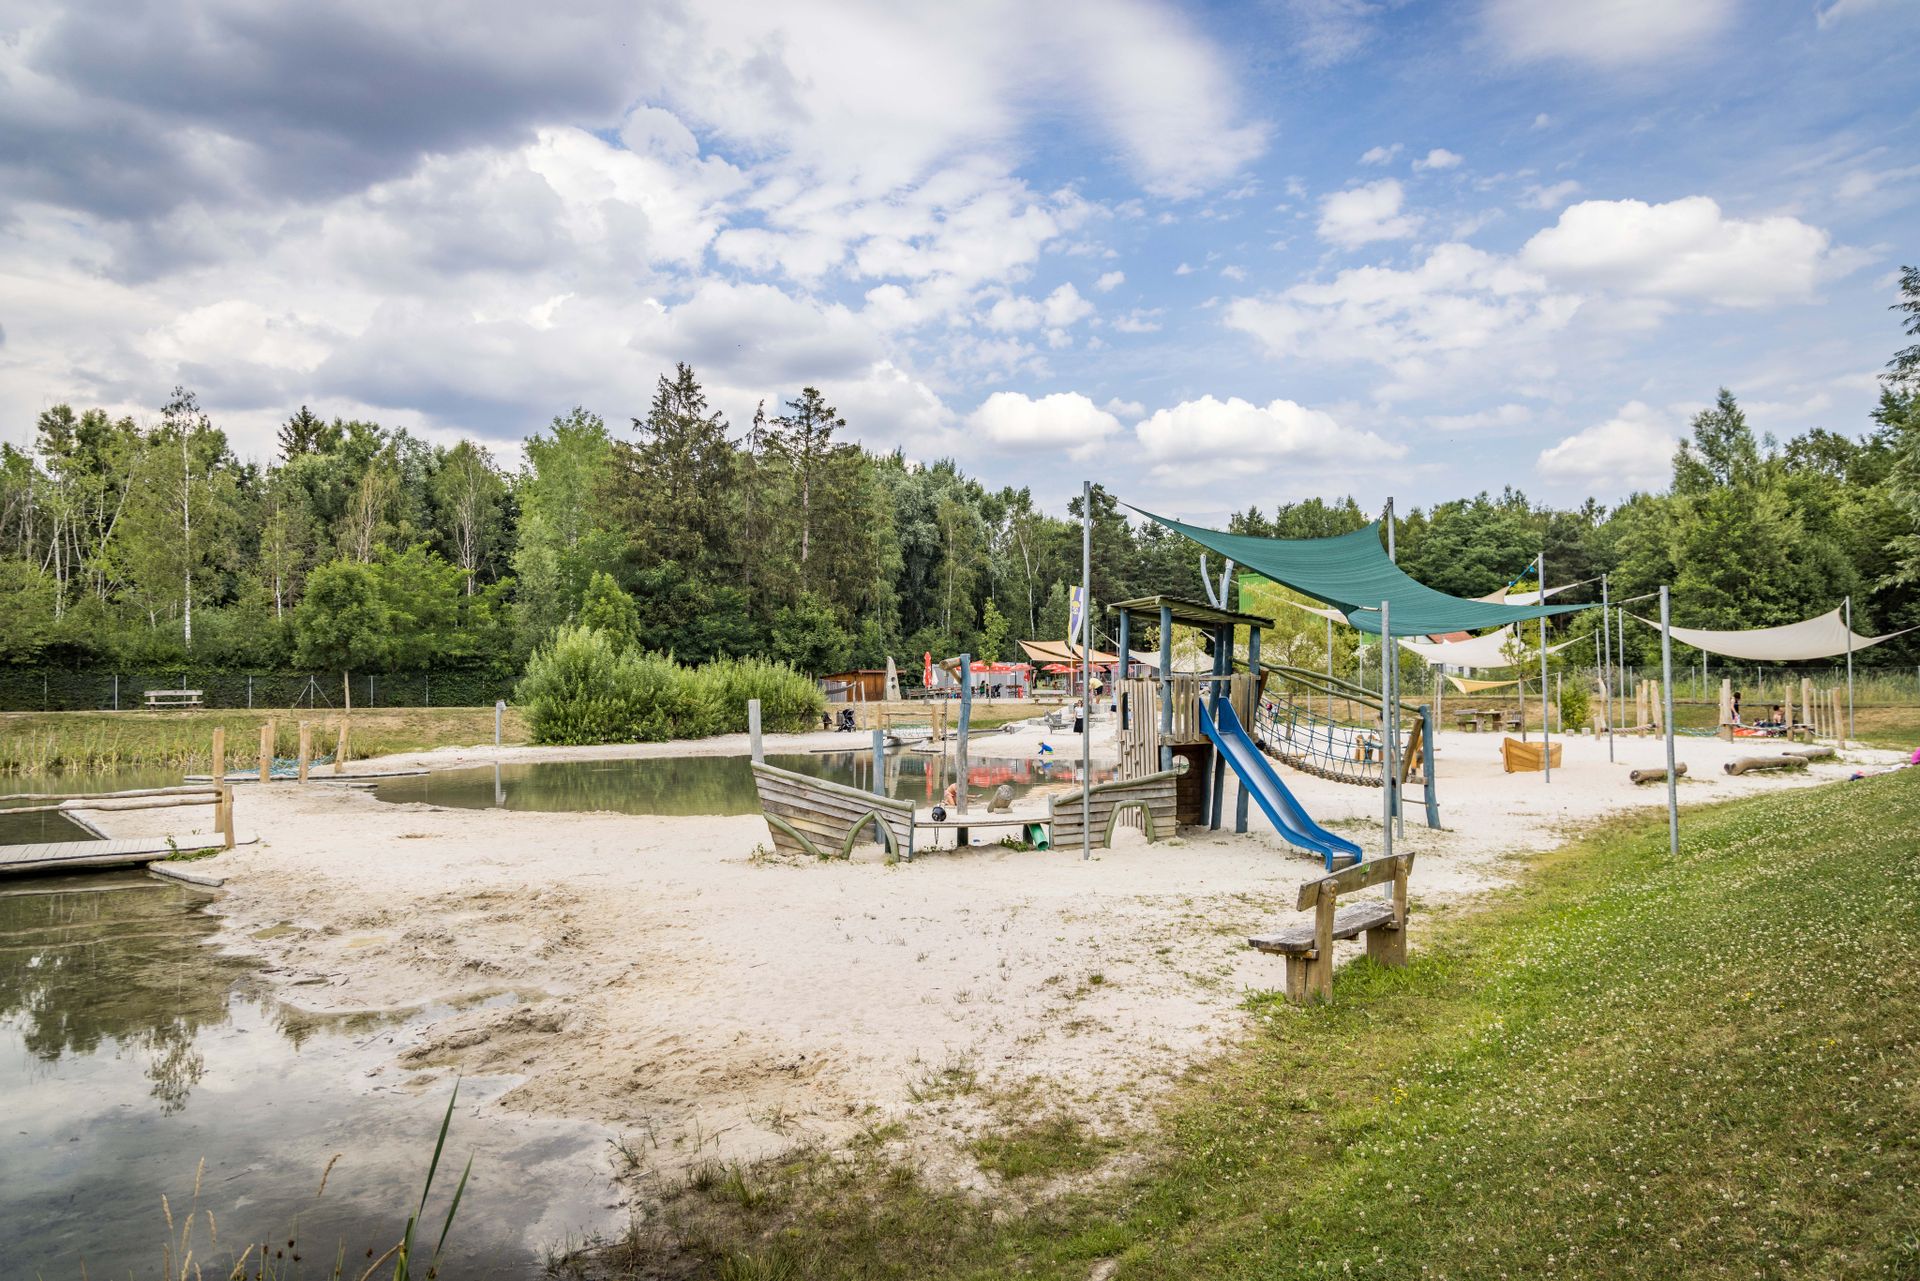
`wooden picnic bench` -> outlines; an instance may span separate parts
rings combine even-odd
[[[1414,854],[1407,852],[1357,864],[1300,886],[1295,909],[1315,911],[1314,921],[1247,939],[1251,948],[1286,957],[1286,992],[1289,999],[1301,1003],[1332,998],[1333,942],[1365,934],[1367,955],[1384,966],[1399,967],[1406,963],[1407,885]],[[1340,896],[1391,882],[1390,896],[1337,906]]]
[[[199,707],[203,705],[203,691],[199,690],[144,690],[145,705],[152,708],[167,707]]]
[[[1490,732],[1503,728],[1516,733],[1520,728],[1520,718],[1518,713],[1494,709],[1462,709],[1455,713],[1456,723],[1467,732]]]

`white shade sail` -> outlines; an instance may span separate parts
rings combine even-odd
[[[1903,634],[1912,628],[1871,638],[1849,631],[1840,608],[1828,613],[1805,621],[1772,627],[1733,631],[1670,627],[1672,637],[1686,645],[1725,657],[1754,661],[1790,662],[1832,658],[1868,648]],[[1637,620],[1658,631],[1658,622],[1634,615]]]
[[[1511,625],[1484,635],[1453,642],[1431,642],[1401,639],[1399,644],[1429,664],[1468,669],[1514,667],[1515,659],[1506,652],[1515,636]],[[1538,655],[1538,649],[1523,640],[1518,646],[1521,663],[1533,661]],[[1554,653],[1585,638],[1577,637],[1548,648],[1548,653]]]

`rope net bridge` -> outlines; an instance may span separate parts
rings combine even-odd
[[[1264,752],[1293,769],[1338,783],[1372,787],[1383,785],[1382,704],[1379,696],[1356,685],[1299,668],[1277,665],[1262,669],[1267,679],[1259,700],[1255,720],[1255,739]],[[1437,805],[1431,761],[1431,735],[1426,708],[1402,706],[1397,727],[1401,737],[1399,778],[1402,789],[1414,783],[1425,788],[1431,825],[1437,825]]]

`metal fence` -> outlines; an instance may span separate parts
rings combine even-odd
[[[144,708],[148,690],[198,690],[206,708],[340,708],[347,698],[341,673],[208,671],[182,668],[116,671],[31,668],[0,668],[0,711],[125,710]],[[353,707],[491,706],[496,700],[510,699],[518,677],[467,669],[432,672],[355,674],[349,679]]]

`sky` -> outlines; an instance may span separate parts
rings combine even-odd
[[[522,438],[579,404],[625,433],[663,371],[688,361],[738,429],[811,383],[842,409],[850,438],[924,462],[949,456],[990,485],[1025,486],[1056,511],[1086,478],[1143,507],[1200,520],[1315,496],[1408,506],[1510,486],[1559,505],[1662,486],[1686,421],[1726,385],[1761,432],[1864,431],[1883,362],[1902,341],[1891,304],[1899,265],[1920,259],[1920,0],[1285,0],[1204,7],[1133,0],[958,0],[933,6],[829,0],[572,3],[0,0],[0,439],[24,444],[48,405],[100,406],[151,421],[176,382],[192,388],[244,458],[270,459],[277,425],[300,404],[449,442],[472,435],[516,467]]]

